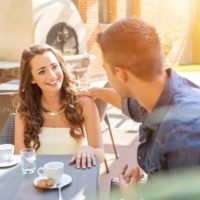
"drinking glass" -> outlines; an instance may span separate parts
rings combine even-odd
[[[21,170],[23,174],[31,174],[35,172],[36,168],[36,157],[35,150],[31,148],[23,148],[25,149],[21,149],[20,152],[21,166]]]

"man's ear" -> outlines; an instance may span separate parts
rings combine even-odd
[[[119,67],[115,67],[114,70],[115,74],[118,78],[120,81],[125,82],[129,79],[128,78],[127,70]]]

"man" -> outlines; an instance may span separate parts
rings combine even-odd
[[[98,34],[97,41],[102,51],[103,63],[105,69],[110,83],[114,89],[95,88],[88,89],[87,94],[94,98],[100,98],[121,109],[123,113],[141,124],[139,131],[139,137],[140,143],[137,153],[138,165],[149,175],[159,172],[180,168],[196,167],[200,165],[200,93],[198,86],[176,74],[173,70],[164,68],[161,46],[159,38],[154,28],[137,18],[125,18],[114,23],[103,32]],[[127,165],[119,175],[121,186],[128,186],[130,182],[134,182],[131,178],[133,171],[127,173]]]

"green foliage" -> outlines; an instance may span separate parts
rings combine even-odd
[[[173,46],[176,40],[178,39],[179,35],[177,30],[175,29],[170,29],[166,31],[161,37],[161,43],[163,51],[164,57],[166,57],[169,53]]]
[[[200,73],[200,65],[175,65],[172,67],[176,70],[174,71],[181,72],[195,72]]]

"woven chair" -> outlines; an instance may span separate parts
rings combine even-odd
[[[15,113],[11,113],[8,117],[8,118],[3,127],[1,131],[0,138],[0,144],[14,144],[14,140],[15,126]]]
[[[111,140],[113,149],[116,159],[118,159],[118,156],[115,143],[114,140],[111,128],[109,118],[106,112],[107,107],[108,103],[106,103],[106,102],[99,99],[96,99],[95,102],[99,113],[100,121],[101,122],[105,122],[108,128],[108,130]],[[109,170],[106,158],[104,161],[107,173],[109,173]],[[105,88],[109,88],[110,86],[111,85],[107,82],[104,86]]]
[[[16,111],[14,104],[13,106],[13,102],[15,94],[16,93],[12,93],[10,92],[8,93],[0,93],[0,131],[1,133],[2,128],[3,127],[5,123],[8,118],[8,117],[11,113],[15,113],[15,109]]]

